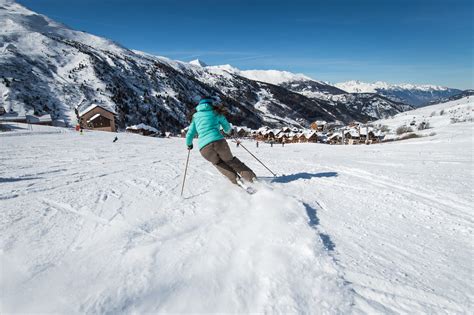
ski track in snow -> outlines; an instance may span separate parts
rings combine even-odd
[[[119,141],[112,144],[113,134],[87,131],[83,136],[73,132],[56,133],[45,126],[29,136],[1,135],[0,203],[1,312],[80,313],[304,313],[468,313],[472,303],[472,167],[471,123],[455,126],[460,137],[446,141],[442,130],[431,140],[420,139],[390,144],[351,147],[304,144],[255,148],[253,141],[243,143],[281,176],[273,178],[241,148],[232,147],[233,152],[263,177],[256,194],[250,195],[231,185],[194,150],[191,155],[184,197],[179,197],[186,153],[182,139],[158,139],[119,133]]]

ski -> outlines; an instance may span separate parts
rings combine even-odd
[[[246,192],[251,195],[256,193],[258,191],[255,188],[245,183],[239,178],[238,180],[237,178],[237,185],[241,188]]]

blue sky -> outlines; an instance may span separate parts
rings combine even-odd
[[[275,69],[303,73],[317,79],[334,82],[350,80],[420,83],[436,84],[459,88],[473,88],[473,19],[473,0],[323,0],[219,0],[18,0],[22,4],[35,11],[44,14],[73,28],[106,37],[130,48],[185,61],[199,58],[209,64],[231,64],[241,69]]]

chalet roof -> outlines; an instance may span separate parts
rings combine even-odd
[[[327,138],[330,140],[336,138],[340,138],[342,134],[339,132],[335,132],[337,133],[334,133]]]
[[[26,115],[26,119],[28,123],[48,122],[52,122],[52,119],[50,114],[46,114],[41,116],[31,115]]]
[[[364,136],[367,134],[367,127],[361,127],[360,130],[360,134]],[[370,132],[374,133],[375,131],[373,127],[368,127],[369,134]]]
[[[322,120],[318,120],[313,123],[316,123],[318,125],[325,125],[328,123],[326,121]]]
[[[278,129],[268,129],[270,130],[266,130],[262,132],[263,135],[267,135],[271,133],[274,135],[277,135],[282,131]]]
[[[152,132],[156,132],[154,133],[160,132],[157,129],[151,126],[147,125],[143,123],[141,123],[137,125],[133,125],[125,128],[127,129],[125,130],[146,130]]]
[[[350,134],[352,138],[353,137],[357,137],[357,138],[359,137],[359,133],[357,129],[352,128],[348,130],[346,130],[344,131],[344,135]]]
[[[87,124],[88,123],[96,119],[102,115],[98,114],[100,113],[96,114],[89,119],[87,120]]]
[[[110,109],[100,105],[96,104],[92,104],[85,109],[79,112],[79,116],[82,116],[89,112],[98,107],[104,110],[113,114],[116,114],[116,112]]]
[[[304,134],[307,139],[311,138],[312,136],[316,134],[316,131],[308,131],[310,132],[305,132]]]
[[[238,132],[242,131],[249,132],[252,130],[250,128],[243,126],[241,127],[237,126],[233,128],[237,131],[235,132]]]

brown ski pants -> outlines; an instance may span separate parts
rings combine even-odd
[[[233,183],[236,184],[238,174],[246,180],[251,182],[256,176],[254,172],[237,158],[233,156],[228,145],[227,141],[224,139],[222,139],[211,143],[202,148],[200,152],[203,157],[210,162],[224,175]]]

